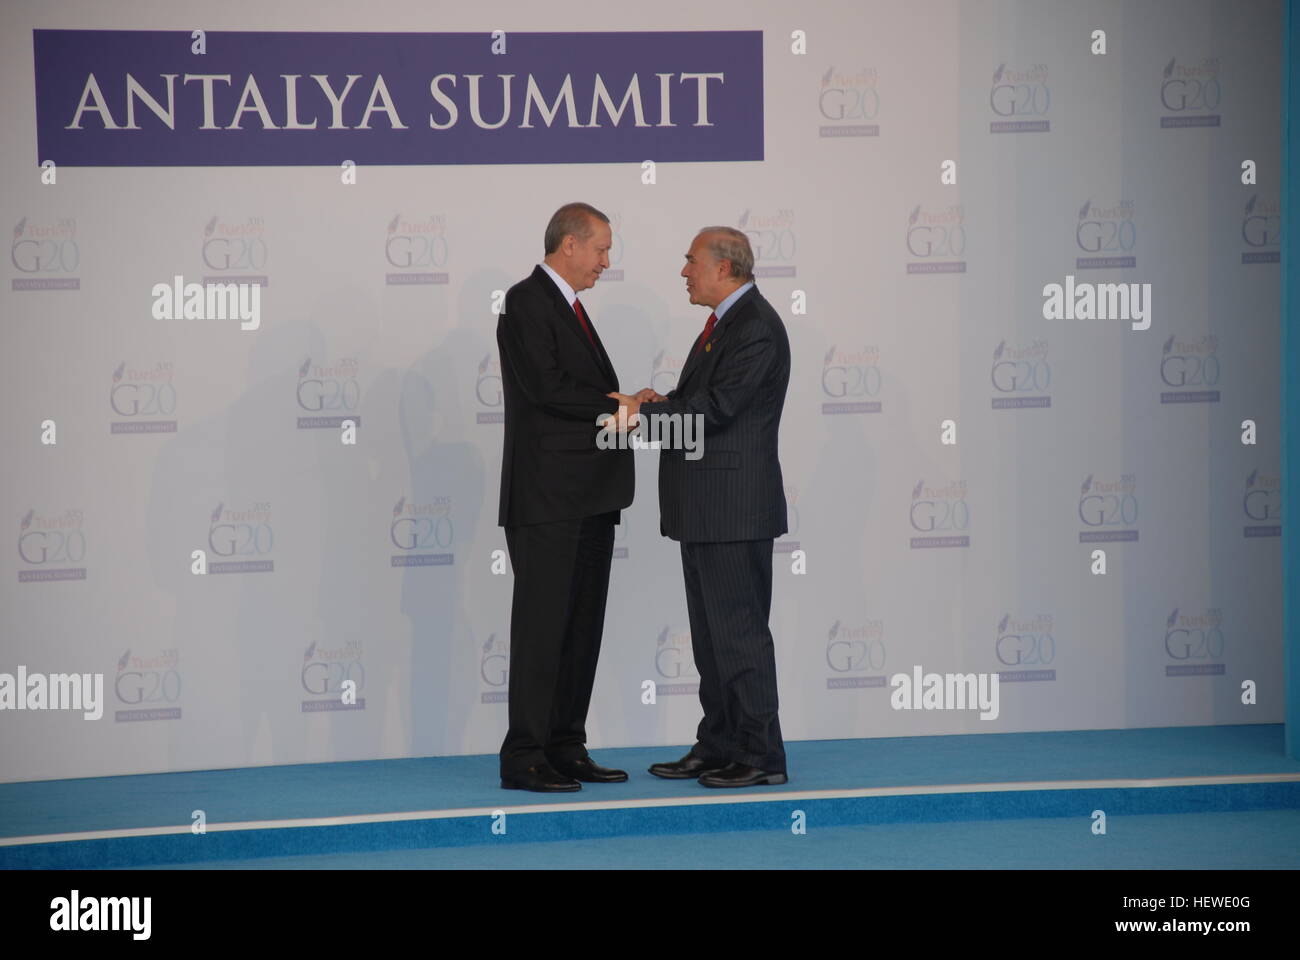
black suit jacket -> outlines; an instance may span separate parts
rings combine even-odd
[[[661,533],[677,541],[714,542],[775,538],[787,532],[787,508],[778,453],[778,432],[790,371],[790,348],[784,324],[755,286],[739,298],[715,324],[706,350],[703,344],[687,361],[666,401],[640,405],[642,417],[662,412],[703,415],[702,458],[686,460],[685,450],[664,448],[660,451],[659,488]]]
[[[498,524],[507,527],[579,518],[619,510],[633,502],[634,468],[631,449],[599,449],[596,444],[598,415],[617,411],[619,403],[605,394],[618,391],[618,378],[593,326],[594,348],[588,339],[572,307],[540,264],[531,275],[508,290],[497,328],[504,400],[504,439]]]

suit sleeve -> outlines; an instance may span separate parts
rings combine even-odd
[[[683,395],[679,389],[671,390],[666,401],[642,404],[639,409],[642,415],[661,413],[702,414],[705,431],[716,431],[728,425],[751,401],[754,395],[767,378],[778,359],[778,350],[769,332],[752,323],[746,326],[753,333],[749,338],[731,347],[715,369],[710,383],[706,388]]]
[[[534,299],[515,296],[499,318],[497,339],[503,367],[508,366],[528,402],[559,416],[585,421],[594,427],[599,414],[617,412],[618,400],[605,396],[605,391],[575,377],[560,366],[552,332],[540,313],[544,308]]]

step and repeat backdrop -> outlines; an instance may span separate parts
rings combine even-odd
[[[1282,721],[1279,400],[1280,4],[1275,2],[657,3],[634,6],[295,3],[215,6],[186,3],[7,3],[0,15],[0,217],[10,233],[0,321],[0,513],[9,546],[0,553],[0,780],[23,780],[318,761],[496,752],[506,729],[511,574],[497,517],[503,410],[495,326],[501,293],[539,263],[549,214],[572,199],[593,203],[612,219],[611,267],[584,300],[626,390],[670,389],[708,310],[690,306],[678,270],[698,228],[730,224],[751,237],[759,289],[783,315],[794,357],[780,440],[791,528],[775,545],[773,616],[785,737],[808,740]],[[700,714],[677,544],[658,533],[657,451],[638,450],[636,498],[617,529],[607,622],[589,721],[590,747],[690,743]],[[998,675],[998,711],[894,709],[890,677],[917,672]],[[231,303],[207,302],[207,284],[236,283]]]

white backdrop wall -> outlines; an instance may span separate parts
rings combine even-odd
[[[33,275],[76,282],[75,289],[22,289],[33,273],[12,257],[2,294],[0,513],[12,546],[0,552],[0,670],[104,673],[104,717],[49,711],[0,712],[3,781],[351,759],[496,752],[505,731],[511,574],[492,574],[502,436],[492,295],[526,275],[541,256],[544,223],[559,203],[581,198],[613,218],[612,271],[583,297],[626,389],[668,389],[707,312],[688,304],[678,272],[695,229],[718,222],[749,229],[759,254],[759,288],[786,320],[794,360],[780,442],[792,530],[776,547],[773,610],[783,730],[790,740],[1282,721],[1277,234],[1281,7],[1277,2],[679,3],[645,5],[186,3],[7,3],[0,14],[0,209],[15,238],[75,239],[76,256]],[[762,30],[764,160],[660,164],[650,186],[639,163],[362,166],[352,187],[330,166],[61,167],[54,187],[38,181],[32,29],[223,30],[446,32]],[[637,452],[637,497],[618,529],[602,655],[589,719],[590,747],[691,743],[699,712],[677,545],[658,534],[656,452]],[[265,277],[262,327],[151,318],[153,284],[208,275],[202,243],[213,235],[256,239],[255,273]],[[1000,715],[890,709],[888,676],[924,670],[1002,673]],[[1154,321],[1144,332],[1121,320],[1044,320],[1042,287],[1070,275],[1081,281],[1151,283]],[[221,522],[249,525],[238,543],[253,571],[193,576],[190,558]],[[390,235],[428,238],[434,283],[403,283],[385,251]],[[157,409],[125,416],[110,405],[117,383],[144,384]],[[355,447],[303,417],[344,413],[361,420]],[[1199,102],[1162,105],[1163,81],[1196,77]],[[1030,130],[998,133],[1004,96],[1026,107]],[[17,548],[31,529],[62,551],[40,563]],[[419,548],[399,550],[392,522],[416,518]],[[357,708],[339,710],[338,679],[359,681]],[[1089,53],[1092,30],[1106,30],[1107,54]],[[57,422],[57,445],[39,443],[43,420]],[[1258,684],[1258,705],[1241,704],[1242,681]],[[1242,161],[1257,162],[1258,184],[1241,184]],[[1107,551],[1106,575],[1089,572],[1096,547]],[[642,681],[659,683],[657,704],[642,704]],[[940,183],[942,161],[956,161],[957,184]],[[313,412],[314,390],[345,405]],[[1255,445],[1240,442],[1244,419],[1259,424]],[[956,444],[939,442],[945,419],[956,421]],[[791,52],[793,30],[806,31],[807,54]],[[791,573],[793,550],[805,551],[807,574]]]

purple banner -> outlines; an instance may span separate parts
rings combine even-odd
[[[455,34],[208,32],[199,54],[189,32],[68,30],[33,30],[38,158],[69,166],[165,166],[399,164],[465,164],[763,160],[762,32],[758,31]]]

